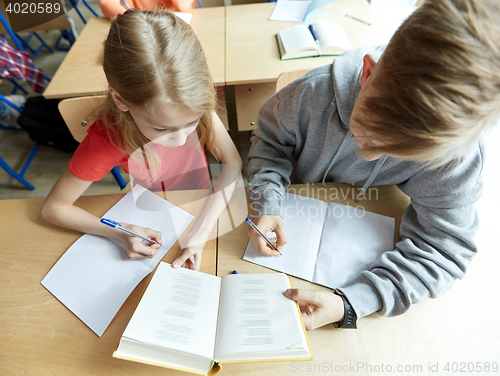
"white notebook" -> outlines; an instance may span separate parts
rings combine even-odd
[[[66,251],[41,282],[44,287],[100,337],[102,335],[122,305],[133,290],[157,265],[193,219],[193,215],[140,186],[136,186],[110,209],[103,217],[154,229],[161,232],[163,245],[152,259],[141,259],[133,260],[128,257],[124,244],[116,240],[99,236],[86,234],[81,237]]]
[[[324,201],[286,193],[282,208],[283,217],[288,241],[281,252],[282,256],[269,257],[260,255],[250,240],[248,244],[243,259],[265,267],[292,275],[308,281],[332,288],[338,288],[346,285],[354,279],[362,270],[366,270],[382,253],[394,249],[395,219],[365,211],[359,208],[333,203],[328,204]],[[267,233],[271,238],[275,234]]]

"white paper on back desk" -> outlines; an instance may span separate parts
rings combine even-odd
[[[260,255],[250,240],[248,244],[243,259],[259,265],[307,280],[327,287],[334,288],[345,286],[377,259],[384,251],[393,250],[394,246],[395,224],[395,219],[366,211],[360,207],[349,206],[333,203],[328,204],[324,201],[297,195],[286,193],[282,207],[282,211],[287,237],[287,243],[282,251],[282,256],[269,257]],[[272,233],[267,233],[272,237]]]
[[[100,337],[104,332],[122,305],[133,290],[157,265],[193,219],[193,215],[140,186],[136,186],[107,212],[102,216],[113,220],[151,228],[162,232],[162,246],[152,259],[141,259],[133,260],[129,258],[123,243],[109,238],[86,234],[79,238],[62,256],[40,283]]]

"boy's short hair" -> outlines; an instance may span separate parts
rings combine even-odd
[[[481,133],[500,117],[500,0],[426,0],[400,27],[393,36],[374,71],[373,86],[375,94],[367,97],[363,109],[368,115],[359,121],[362,126],[368,127],[378,140],[384,141],[383,146],[371,146],[371,150],[397,157],[418,161],[431,161],[431,165],[439,166],[457,157],[479,138]]]

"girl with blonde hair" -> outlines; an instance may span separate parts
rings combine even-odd
[[[156,12],[129,10],[112,20],[110,30],[104,44],[103,68],[109,85],[109,91],[104,104],[96,110],[98,120],[89,127],[88,133],[70,161],[68,168],[58,180],[47,197],[42,208],[42,216],[51,223],[74,230],[123,240],[130,258],[153,257],[159,248],[158,244],[144,245],[140,239],[102,225],[97,217],[73,204],[94,181],[101,180],[115,165],[120,165],[134,177],[134,182],[152,190],[207,189],[210,185],[204,147],[225,165],[234,165],[232,169],[223,168],[213,190],[225,189],[226,196],[230,196],[239,178],[242,162],[237,150],[220,120],[215,113],[216,101],[215,88],[200,44],[189,25],[166,10]],[[208,200],[193,230],[184,244],[186,245],[172,265],[199,269],[203,247],[223,207],[217,206],[214,201]],[[148,237],[161,243],[161,233],[122,222],[124,227]]]

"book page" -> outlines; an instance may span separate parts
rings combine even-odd
[[[308,356],[308,348],[301,322],[299,317],[296,303],[286,298],[282,295],[285,290],[291,287],[289,279],[286,275],[279,273],[269,274],[241,274],[225,276],[222,280],[220,310],[215,354],[218,361],[235,361],[239,360],[287,358],[296,357],[299,351]]]
[[[342,287],[352,281],[362,270],[366,270],[384,251],[393,250],[394,246],[395,226],[395,219],[369,212],[351,206],[329,203],[326,217],[319,252],[317,259],[313,282],[332,288]]]
[[[345,31],[342,26],[326,21],[317,21],[311,24],[313,28],[317,37],[320,48],[321,53],[334,53],[339,54],[345,51],[353,48],[353,47]]]
[[[324,219],[326,214],[327,204],[320,200],[292,194],[286,193],[282,208],[282,212],[288,241],[281,252],[283,256],[276,256],[272,257],[260,255],[250,239],[248,244],[243,259],[265,267],[307,280],[311,280],[313,278],[317,254],[320,242]],[[275,237],[274,233],[267,233],[268,237]]]
[[[214,351],[221,278],[183,268],[174,269],[167,263],[161,262],[123,334],[122,337],[155,347],[183,352],[206,358],[213,359]],[[162,350],[168,357],[168,350]],[[120,356],[120,347],[116,352]]]
[[[303,25],[300,25],[279,31],[278,34],[282,42],[284,49],[287,54],[302,51],[312,50],[311,54],[319,51],[318,47],[307,26]]]
[[[162,232],[163,245],[153,259],[143,259],[133,260],[129,258],[123,244],[117,240],[86,234],[79,238],[63,255],[41,282],[43,286],[99,336],[103,334],[123,303],[141,280],[151,272],[172,246],[194,217],[190,214],[142,187],[136,186],[103,216],[117,221],[130,223],[145,227],[149,227]]]

